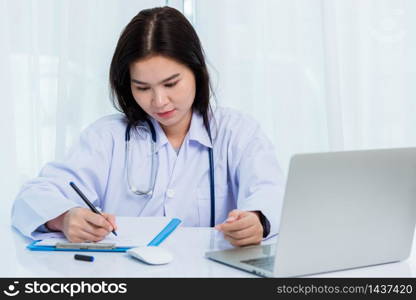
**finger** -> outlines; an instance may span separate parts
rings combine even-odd
[[[243,217],[247,212],[243,210],[235,209],[234,209],[228,213],[228,217],[226,221],[225,219],[225,222],[231,222],[239,219]]]
[[[252,236],[258,235],[260,233],[258,229],[257,229],[255,225],[251,226],[242,230],[228,232],[224,232],[224,236],[230,237],[231,238],[235,240],[239,240],[248,238]]]
[[[106,213],[104,213],[102,214],[107,221],[111,224],[114,230],[117,230],[116,219],[114,215]]]
[[[238,210],[234,209],[236,210],[232,210],[228,215],[227,219],[222,223],[215,225],[214,228],[220,231],[222,231],[222,224],[227,223],[231,223],[237,220],[243,215],[243,211]]]
[[[234,246],[240,247],[245,246],[252,245],[256,245],[260,244],[262,240],[261,237],[257,236],[253,236],[243,239],[236,240],[228,236],[226,236],[225,239],[227,240]]]
[[[77,239],[78,240],[82,239],[83,233],[81,232],[87,232],[88,234],[93,236],[92,239],[93,240],[101,239],[108,233],[104,228],[95,226],[91,224],[87,221],[83,219],[77,222],[73,222],[68,228],[66,234],[67,235],[73,239]]]
[[[237,217],[241,214],[245,212],[242,210],[236,209],[232,209],[234,210],[230,211],[228,215],[231,216],[233,216]]]
[[[80,236],[84,241],[93,242],[97,242],[102,240],[105,236],[98,236],[94,234],[92,234],[84,230],[80,232]]]
[[[93,242],[101,240],[99,237],[97,237],[94,235],[82,230],[83,229],[72,229],[68,232],[67,237],[67,239],[71,242],[78,243],[90,241],[94,241]]]
[[[253,225],[254,222],[252,218],[251,219],[248,215],[244,215],[237,220],[233,222],[229,223],[224,223],[219,226],[221,231],[225,232],[229,232],[241,230],[245,229]]]
[[[82,230],[97,237],[101,239],[105,237],[111,231],[106,230],[105,228],[96,226],[86,221],[84,226],[82,226]]]
[[[88,212],[85,216],[85,219],[90,223],[98,227],[100,227],[104,228],[108,231],[112,231],[113,230],[113,226],[108,222],[104,216],[92,212]]]

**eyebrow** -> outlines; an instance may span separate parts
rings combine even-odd
[[[165,79],[158,83],[161,84],[159,83],[164,83],[173,79],[179,76],[180,74],[181,73],[177,73]],[[132,82],[139,84],[144,84],[148,85],[148,83],[140,81],[135,79],[131,79]]]

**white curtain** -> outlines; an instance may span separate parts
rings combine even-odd
[[[416,1],[408,0],[236,0],[218,1],[189,1],[188,10],[193,10],[195,23],[210,62],[220,104],[240,109],[254,116],[261,124],[277,148],[277,155],[286,171],[292,153],[411,146],[416,146],[416,67],[416,7]]]
[[[0,113],[0,138],[1,142],[0,155],[0,185],[1,197],[0,204],[1,222],[8,222],[11,205],[19,188],[24,181],[37,175],[43,165],[50,160],[62,158],[70,145],[85,127],[100,117],[115,112],[109,99],[108,72],[113,52],[122,29],[141,9],[165,5],[167,1],[157,0],[38,0],[0,0],[0,103],[2,109]]]
[[[416,57],[411,53],[416,53],[416,1],[408,0],[213,0],[178,0],[168,1],[146,0],[48,0],[0,0],[0,137],[0,190],[2,194],[0,209],[7,216],[16,193],[22,182],[37,175],[42,165],[48,161],[61,158],[82,129],[100,116],[115,112],[110,103],[108,95],[108,68],[120,31],[140,9],[168,4],[180,9],[194,23],[206,52],[219,105],[234,107],[248,113],[258,120],[276,147],[279,160],[286,172],[291,155],[295,153],[352,149],[416,146]]]

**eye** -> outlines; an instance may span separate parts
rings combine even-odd
[[[163,86],[170,88],[175,86],[178,82],[177,80],[176,82],[168,83]]]
[[[141,91],[145,91],[149,89],[148,87],[137,87],[137,90]]]

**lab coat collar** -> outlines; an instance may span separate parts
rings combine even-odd
[[[212,144],[207,131],[204,124],[202,115],[197,112],[193,112],[191,123],[189,130],[187,134],[189,141],[195,141],[202,145],[207,147],[212,148]],[[164,131],[158,122],[154,118],[150,118],[156,132],[156,152],[158,152],[160,148],[164,146],[168,143],[168,139]],[[184,141],[186,141],[186,137]]]
[[[158,122],[153,118],[150,118],[156,132],[156,142],[155,151],[158,152],[161,147],[165,146],[168,142],[168,141],[167,137],[165,133]]]
[[[192,140],[197,142],[207,147],[212,148],[212,144],[207,131],[204,124],[203,120],[203,116],[199,113],[197,112],[193,112],[190,128],[188,133],[189,135],[189,140]]]

